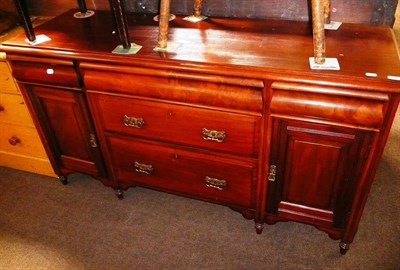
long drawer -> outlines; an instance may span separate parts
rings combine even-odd
[[[63,60],[45,59],[29,57],[21,58],[13,56],[9,56],[13,75],[18,81],[50,85],[76,88],[80,87],[80,85],[76,71],[72,61]]]
[[[251,196],[255,191],[256,165],[251,162],[227,159],[213,155],[195,153],[184,150],[142,140],[135,140],[107,135],[106,140],[110,154],[110,158],[113,164],[115,177],[122,188],[127,188],[131,186],[140,185],[158,188],[164,190],[182,193],[187,195],[212,201],[251,208],[254,207],[254,196]]]
[[[95,109],[95,114],[98,118],[105,131],[109,131],[132,135],[155,140],[171,142],[218,151],[225,152],[247,156],[256,156],[258,151],[257,143],[257,137],[260,119],[259,117],[194,107],[158,102],[141,100],[133,98],[123,97],[104,94],[97,94],[91,93],[89,96]]]

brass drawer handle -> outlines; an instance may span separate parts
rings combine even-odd
[[[209,130],[205,128],[202,128],[202,135],[204,140],[209,140],[219,142],[223,142],[226,138],[226,132],[224,131]]]
[[[9,141],[8,142],[12,145],[14,146],[20,143],[21,143],[21,141],[18,137],[14,136],[13,136],[7,140]]]
[[[225,180],[214,178],[207,176],[206,175],[204,181],[207,187],[214,188],[219,190],[223,190],[226,186],[227,188],[227,181]]]
[[[144,123],[144,119],[142,118],[128,117],[130,116],[124,115],[123,120],[124,125],[130,127],[139,128],[143,127]]]
[[[134,163],[135,171],[141,173],[148,174],[152,174],[154,170],[153,166],[152,165],[148,165],[140,163],[136,161]]]

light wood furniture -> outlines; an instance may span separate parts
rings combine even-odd
[[[0,53],[0,143],[0,166],[4,166],[50,176],[55,176],[54,172],[42,144],[31,118],[22,96],[14,81],[9,68],[6,62],[6,53]]]
[[[135,186],[143,186],[229,206],[255,221],[257,232],[261,233],[264,224],[291,220],[310,224],[327,233],[332,239],[340,239],[340,251],[345,254],[354,238],[363,210],[400,98],[400,64],[392,32],[388,27],[344,24],[338,31],[331,32],[327,41],[331,54],[339,58],[341,71],[311,70],[308,62],[313,53],[312,30],[307,23],[243,19],[213,18],[194,25],[178,17],[170,24],[169,39],[180,44],[179,50],[172,53],[153,51],[157,44],[158,26],[151,17],[138,15],[129,19],[135,24],[126,25],[132,41],[144,46],[136,55],[123,55],[110,53],[121,42],[115,31],[110,14],[97,11],[96,15],[84,20],[75,20],[70,11],[37,28],[37,33],[49,36],[53,40],[34,46],[27,45],[22,35],[8,41],[0,48],[8,53],[8,60],[30,108],[55,170],[65,185],[67,173],[82,172],[90,174],[115,190],[119,198],[123,198],[123,190]],[[366,76],[366,72],[376,73],[376,77]]]

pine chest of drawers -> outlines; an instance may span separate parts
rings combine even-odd
[[[51,176],[55,175],[34,125],[23,98],[15,83],[10,70],[6,62],[6,53],[0,53],[0,126],[0,166],[4,166],[46,175]]]

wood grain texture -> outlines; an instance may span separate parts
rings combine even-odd
[[[149,17],[128,17],[131,40],[144,47],[137,53],[128,57],[110,53],[120,42],[117,35],[111,34],[114,30],[110,14],[98,12],[95,16],[85,20],[78,20],[70,18],[73,12],[71,11],[45,25],[37,28],[38,33],[49,35],[53,40],[36,46],[35,55],[52,56],[58,49],[57,57],[72,59],[79,57],[86,59],[95,59],[100,53],[105,61],[127,63],[131,65],[150,66],[160,65],[170,69],[195,70],[211,70],[215,74],[236,74],[241,77],[257,76],[267,78],[281,69],[294,80],[298,74],[306,74],[315,78],[324,77],[325,84],[332,80],[351,85],[353,79],[359,79],[358,85],[364,83],[363,88],[380,88],[384,83],[395,92],[397,83],[387,80],[387,75],[400,76],[400,66],[391,31],[387,27],[345,24],[337,31],[328,32],[326,38],[326,56],[338,58],[341,67],[341,71],[314,71],[309,68],[308,58],[313,55],[313,48],[311,30],[308,24],[296,22],[213,18],[194,24],[190,23],[178,18],[170,23],[169,40],[180,45],[179,49],[172,53],[160,53],[153,50],[157,43],[158,25]],[[23,35],[5,42],[1,48],[6,52],[11,45],[14,52],[28,51]],[[366,78],[365,72],[373,72],[380,75],[376,78]],[[67,35],[59,34],[69,29],[75,29]],[[179,65],[179,61],[186,61],[185,66]],[[350,80],[344,81],[345,76]]]

